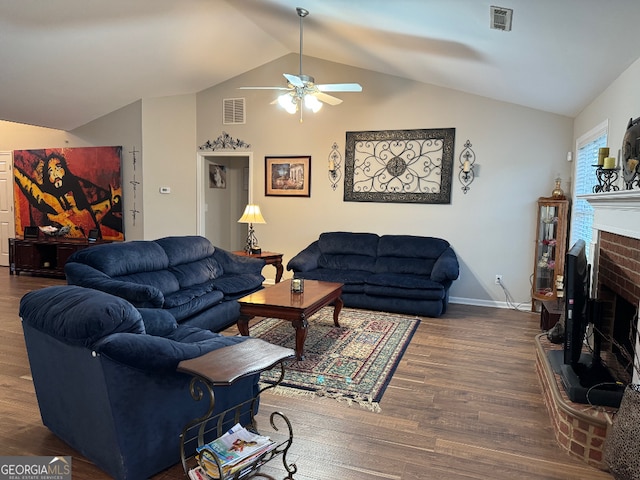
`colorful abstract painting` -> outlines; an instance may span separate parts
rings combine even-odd
[[[112,147],[94,147],[22,150],[14,151],[15,207],[16,235],[21,236],[26,226],[54,227],[67,232],[64,236],[72,238],[87,238],[91,230],[99,229],[101,238],[108,240],[124,240],[122,209],[121,146]]]

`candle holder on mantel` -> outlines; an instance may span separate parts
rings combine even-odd
[[[595,193],[615,191],[619,191],[619,187],[615,184],[619,177],[619,167],[609,168],[605,168],[601,165],[593,165],[593,167],[596,167],[596,177],[598,181],[598,185],[593,186],[593,192]]]

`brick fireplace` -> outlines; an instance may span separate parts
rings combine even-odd
[[[603,301],[604,306],[602,327],[605,335],[611,335],[616,321],[616,311],[620,309],[627,318],[627,331],[629,322],[637,322],[637,310],[640,305],[640,191],[623,191],[602,193],[582,196],[594,207],[594,242],[591,247],[589,263],[593,266],[592,296]],[[555,375],[547,358],[546,351],[563,347],[549,343],[544,334],[536,337],[536,367],[558,444],[570,454],[597,468],[606,469],[603,463],[603,449],[615,410],[608,407],[597,407],[573,403],[568,398],[557,375]],[[602,358],[607,364],[615,367],[620,363],[613,352],[610,342],[602,342]],[[637,336],[628,346],[640,353],[640,344]],[[640,380],[633,369],[629,369],[634,376],[634,384]],[[623,308],[617,305],[631,305]]]

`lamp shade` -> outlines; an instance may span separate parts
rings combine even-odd
[[[261,213],[259,205],[254,204],[248,204],[245,208],[244,213],[238,221],[238,223],[259,224],[266,224],[264,218]]]

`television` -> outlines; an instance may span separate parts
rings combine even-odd
[[[575,402],[596,405],[619,407],[624,387],[616,381],[600,358],[601,339],[598,334],[601,315],[601,306],[599,302],[590,298],[590,283],[591,269],[586,256],[586,245],[584,240],[578,240],[566,254],[564,274],[564,298],[565,332],[564,349],[560,353],[562,361],[558,357],[558,353],[549,352],[551,356],[556,355],[555,360],[549,357],[554,369],[559,374],[568,397]],[[590,348],[585,349],[585,337],[590,323],[594,325]]]
[[[578,240],[565,256],[564,285],[565,304],[564,308],[565,320],[564,363],[575,367],[579,364],[582,351],[583,342],[590,319],[589,301],[590,271],[586,255],[586,245],[584,240]]]

